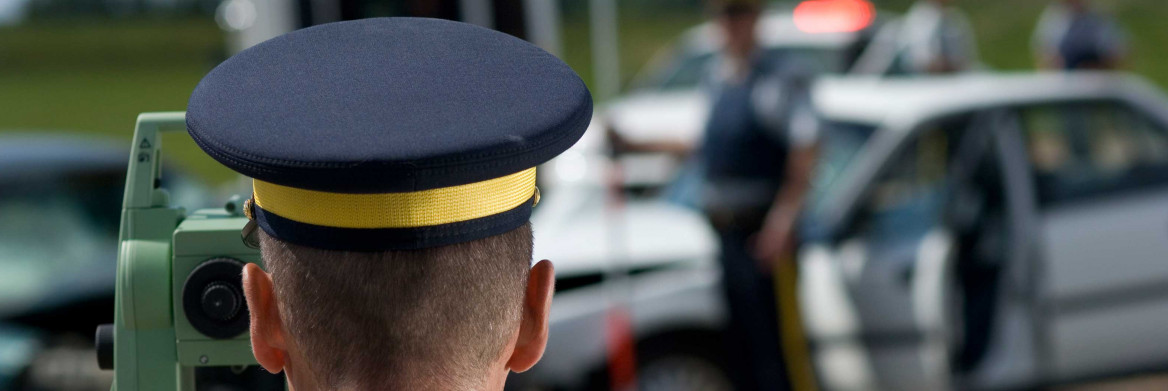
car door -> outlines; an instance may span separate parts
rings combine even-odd
[[[1168,133],[1164,125],[1123,100],[1099,100],[1021,107],[1017,111],[1036,194],[1038,242],[1037,246],[1038,294],[1042,333],[1047,350],[1046,372],[1054,380],[1066,380],[1161,367],[1168,361],[1168,250]]]
[[[832,233],[832,238],[805,246],[801,251],[800,296],[805,325],[813,347],[813,361],[828,389],[944,390],[950,388],[951,359],[960,329],[960,314],[956,305],[954,235],[948,224],[956,215],[978,212],[960,207],[975,204],[956,202],[962,196],[974,166],[984,159],[994,159],[990,149],[992,132],[976,131],[986,125],[982,115],[964,114],[927,122],[894,144],[886,153],[872,152],[856,169],[874,168],[869,181],[852,189],[859,189],[853,205],[841,207],[855,211]]]

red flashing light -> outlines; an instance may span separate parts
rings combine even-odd
[[[795,24],[798,29],[807,33],[825,33],[856,32],[869,26],[875,18],[875,8],[872,3],[866,0],[809,0],[801,3],[794,9],[793,18]]]

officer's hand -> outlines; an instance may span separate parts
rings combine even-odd
[[[753,252],[755,258],[764,272],[771,272],[777,260],[786,258],[793,249],[794,244],[793,229],[796,218],[795,214],[778,211],[772,211],[768,216],[761,230],[756,234]]]
[[[612,123],[607,121],[601,126],[604,130],[605,136],[608,142],[610,156],[615,157],[634,149],[633,144],[622,135],[616,131]]]

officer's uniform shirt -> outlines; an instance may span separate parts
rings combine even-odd
[[[1090,9],[1085,12],[1075,12],[1062,4],[1052,4],[1042,14],[1033,38],[1034,51],[1040,56],[1056,54],[1063,60],[1063,69],[1076,69],[1096,66],[1108,60],[1123,57],[1126,51],[1124,34],[1114,20],[1107,15]]]
[[[943,7],[930,1],[918,1],[909,11],[903,19],[900,34],[902,62],[905,67],[910,73],[928,73],[931,65],[942,59],[959,71],[973,68],[979,60],[974,36],[967,17],[960,11],[951,7]]]
[[[715,61],[705,82],[705,89],[710,98],[711,108],[699,154],[704,164],[706,178],[702,193],[702,206],[708,210],[755,210],[769,207],[784,179],[787,156],[791,149],[811,147],[817,140],[819,128],[818,118],[811,106],[809,92],[811,77],[807,69],[791,62],[784,63],[760,54],[750,60],[749,70],[744,75],[734,69],[735,65],[725,58]]]

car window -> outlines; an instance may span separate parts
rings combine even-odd
[[[1168,174],[1163,173],[1168,167],[1168,134],[1146,116],[1127,105],[1116,101],[1098,101],[1027,107],[1018,110],[1040,201],[1047,205],[1069,200],[1086,198],[1150,186],[1162,186],[1168,184]]]
[[[708,73],[716,55],[710,51],[699,53],[685,53],[670,61],[655,61],[650,64],[666,64],[656,66],[656,70],[650,70],[644,78],[634,81],[633,85],[638,89],[679,90],[694,89],[698,88]],[[842,50],[838,49],[803,47],[783,47],[767,49],[764,55],[772,61],[796,61],[803,67],[825,73],[836,73],[842,71],[843,55]]]
[[[842,178],[851,166],[854,159],[869,141],[876,130],[875,125],[831,121],[825,124],[822,144],[820,148],[819,160],[812,176],[812,186],[810,196],[813,212],[821,212],[825,205],[824,201],[833,195]]]
[[[664,75],[658,80],[660,80],[655,87],[662,90],[690,89],[697,88],[709,68],[714,57],[713,53],[702,53],[704,54],[692,55],[683,58],[679,61]]]
[[[844,48],[799,47],[789,47],[785,48],[778,48],[769,50],[767,55],[773,59],[781,61],[795,61],[803,68],[819,74],[840,74],[845,68],[846,54]]]
[[[871,184],[855,219],[850,226],[851,233],[879,241],[892,242],[917,238],[939,223],[952,185],[950,178],[952,159],[970,123],[967,116],[937,122],[926,126],[914,134],[913,138],[900,147],[885,164],[876,180]]]

